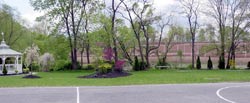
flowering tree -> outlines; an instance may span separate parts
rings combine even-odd
[[[113,49],[110,47],[106,48],[105,48],[103,52],[103,56],[104,60],[111,62],[113,57],[115,56],[113,56],[114,52],[113,54]]]
[[[32,43],[31,47],[26,48],[24,53],[26,57],[25,60],[26,67],[30,66],[31,68],[30,67],[31,74],[32,76],[32,63],[37,62],[39,57],[39,50],[40,50],[37,45],[33,44]]]
[[[52,54],[48,53],[43,54],[42,57],[41,55],[39,59],[39,63],[42,67],[44,72],[45,71],[46,71],[46,73],[54,62],[54,58]]]

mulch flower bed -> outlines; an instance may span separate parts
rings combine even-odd
[[[34,75],[27,75],[21,78],[31,79],[34,79],[41,78],[41,77]]]
[[[122,72],[112,72],[104,74],[100,73],[96,73],[85,76],[80,76],[77,78],[112,78],[123,77],[131,75],[130,73]]]

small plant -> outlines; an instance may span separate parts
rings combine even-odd
[[[250,69],[250,60],[247,65],[248,69]]]
[[[192,69],[192,64],[188,64],[190,65],[187,65],[187,69]]]
[[[210,55],[209,57],[209,61],[208,59],[207,67],[209,70],[213,69],[213,65]]]
[[[3,75],[7,75],[8,71],[6,68],[5,63],[3,66],[3,72],[2,70]]]
[[[15,74],[18,74],[18,70],[15,70]]]
[[[139,61],[137,56],[135,56],[135,61],[133,67],[134,72],[135,71],[139,71],[140,70],[140,66]]]
[[[111,72],[112,66],[112,65],[108,63],[104,63],[98,66],[98,72],[102,74],[105,74]]]
[[[196,62],[196,67],[197,69],[201,69],[201,63],[199,55]]]

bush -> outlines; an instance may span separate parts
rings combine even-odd
[[[140,69],[138,70],[145,70],[146,68],[146,63],[142,61],[139,62],[139,67]]]
[[[123,60],[119,60],[115,62],[117,63],[114,64],[114,70],[117,72],[122,72],[123,68],[123,66],[125,63],[125,61]]]
[[[29,74],[29,68],[24,68],[23,71],[23,73],[27,74],[28,72]]]
[[[57,62],[56,60],[55,66],[52,68],[57,71],[71,70],[72,70],[71,67],[72,65],[70,61],[64,60],[58,60]],[[80,70],[81,68],[80,64],[81,63],[77,62],[77,66],[78,68],[76,69]]]
[[[7,75],[8,71],[9,70],[7,70],[5,65],[3,65],[3,72],[2,70],[3,75]]]
[[[112,68],[112,65],[108,63],[104,63],[98,66],[98,70],[97,71],[102,74],[105,74],[111,72]]]
[[[18,74],[18,70],[15,70],[15,74]]]
[[[207,63],[207,67],[209,70],[213,69],[213,64],[210,56],[209,55],[209,59]]]
[[[140,69],[140,65],[138,59],[137,55],[136,57],[135,55],[135,61],[133,67],[134,72],[135,71],[139,71]]]
[[[248,69],[250,69],[250,60],[247,65]]]
[[[93,64],[87,64],[87,66],[86,66],[82,69],[89,70],[94,70],[95,68]]]
[[[197,69],[201,69],[201,63],[199,55],[196,62],[196,67]]]
[[[188,64],[190,65],[187,65],[187,69],[192,69],[192,64]]]
[[[218,68],[221,69],[225,69],[225,62],[224,58],[220,56],[219,59],[219,63]]]

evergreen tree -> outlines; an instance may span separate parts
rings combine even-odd
[[[219,58],[219,63],[218,68],[221,69],[225,69],[225,61],[223,57],[221,55]]]
[[[199,55],[196,62],[196,67],[197,69],[201,69],[201,63]]]
[[[3,75],[7,75],[8,72],[4,63],[3,68],[3,72],[2,70]]]
[[[139,57],[135,56],[135,60],[133,68],[133,70],[138,71],[139,71],[140,67],[139,60],[138,62],[138,58]]]
[[[213,65],[210,55],[209,57],[209,61],[208,59],[207,67],[209,70],[213,69]]]
[[[248,68],[249,70],[250,68],[250,61],[249,61],[247,66]]]

